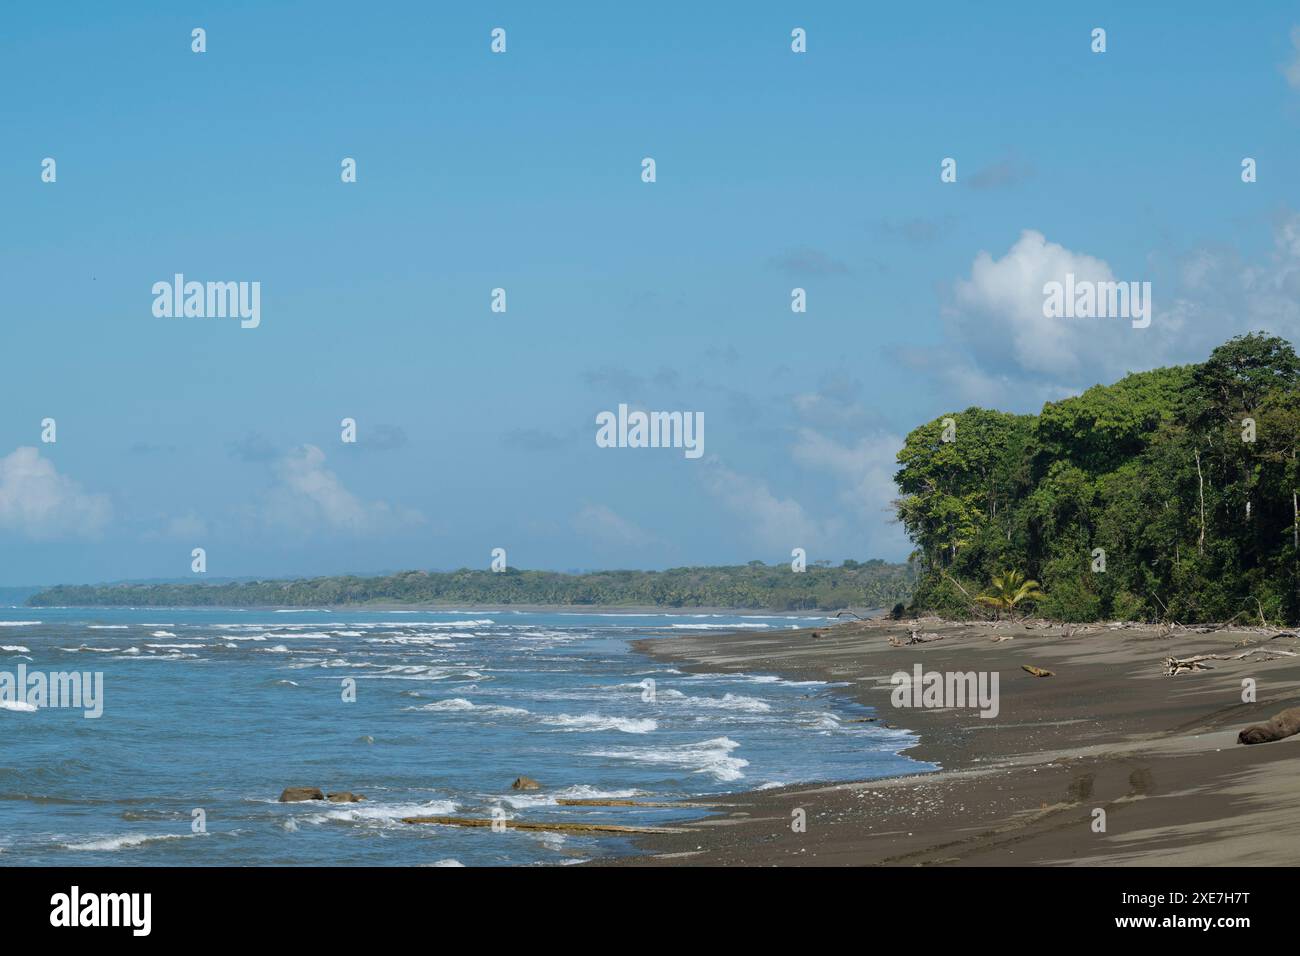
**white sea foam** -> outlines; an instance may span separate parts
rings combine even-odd
[[[615,730],[626,733],[637,734],[649,733],[657,729],[658,725],[657,721],[647,718],[638,719],[594,714],[587,714],[576,716],[565,714],[540,717],[542,723],[569,731],[600,731]]]
[[[150,842],[173,839],[184,839],[198,835],[189,832],[188,834],[131,834],[119,836],[107,837],[82,843],[61,844],[64,849],[82,851],[112,851],[139,846]]]
[[[685,624],[675,623],[669,626],[674,629],[705,630],[722,630],[759,629],[769,629],[771,625],[764,623],[720,624]]]
[[[741,745],[728,737],[719,737],[696,743],[662,747],[626,748],[593,751],[588,755],[617,759],[630,760],[637,763],[678,768],[693,773],[709,774],[719,781],[733,781],[743,778],[742,768],[748,765],[748,761],[730,754]]]
[[[38,709],[36,705],[31,704],[24,701],[18,701],[0,700],[0,710],[7,710],[17,712],[34,712]]]
[[[423,705],[406,707],[405,710],[414,711],[441,712],[467,712],[471,711],[493,716],[510,716],[529,715],[526,709],[494,705],[477,705],[463,698],[448,698]]]
[[[152,633],[151,636],[157,638],[176,638],[177,634],[164,630],[160,630]]]
[[[751,713],[763,713],[771,711],[771,707],[768,703],[753,697],[725,693],[722,698],[698,697],[687,697],[685,702],[692,706],[713,709],[740,711]]]
[[[523,792],[507,794],[497,799],[516,809],[524,809],[536,807],[557,805],[559,799],[607,800],[628,799],[641,795],[645,792],[634,789],[604,790],[586,785],[575,785],[550,793]]]
[[[0,651],[3,651],[17,653],[30,653],[30,649],[24,646],[18,645],[0,645]]]
[[[0,627],[14,627],[33,626],[42,624],[42,621],[0,621]]]
[[[410,829],[400,822],[404,817],[450,815],[456,811],[457,805],[451,801],[443,800],[424,803],[387,804],[366,802],[351,804],[336,805],[337,809],[324,810],[296,817],[300,824],[354,823],[375,826],[395,825]]]

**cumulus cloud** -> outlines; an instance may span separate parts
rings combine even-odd
[[[792,449],[793,460],[806,467],[827,471],[846,483],[841,496],[844,503],[865,517],[876,518],[889,512],[891,500],[898,496],[892,477],[897,468],[895,456],[903,443],[901,437],[882,432],[861,438],[853,444],[842,444],[830,437],[808,428],[802,428]]]
[[[0,461],[0,530],[13,531],[38,540],[78,536],[95,536],[109,523],[112,510],[107,495],[86,493],[74,480],[58,473],[51,461],[43,457],[36,447],[20,447]]]
[[[780,498],[760,479],[738,473],[725,466],[716,457],[706,460],[702,474],[705,487],[726,510],[743,519],[746,531],[754,543],[764,548],[784,553],[795,547],[815,546],[833,535],[840,525],[837,519],[826,522],[819,521],[810,516],[799,502],[791,498]]]
[[[574,527],[580,534],[601,544],[614,547],[642,548],[657,542],[655,536],[618,514],[608,506],[603,504],[591,504],[582,508],[574,518]]]
[[[276,480],[259,515],[263,522],[304,532],[321,529],[359,535],[381,533],[407,525],[424,523],[424,517],[417,512],[397,509],[383,501],[364,501],[347,489],[337,475],[326,466],[325,454],[319,447],[308,444],[294,449],[277,459],[271,467]]]
[[[961,338],[986,366],[1010,361],[1020,370],[1040,378],[1074,378],[1088,366],[1121,367],[1127,360],[1135,331],[1127,321],[1116,319],[1066,319],[1044,317],[1044,284],[1063,281],[1072,273],[1077,281],[1116,281],[1109,264],[1099,258],[1070,250],[1034,230],[1026,230],[1001,259],[983,250],[975,257],[969,277],[955,283],[955,307],[949,318]]]
[[[793,459],[805,468],[829,475],[839,486],[838,499],[847,513],[855,514],[860,520],[860,543],[855,550],[877,556],[907,553],[907,537],[894,517],[893,502],[899,495],[893,477],[897,469],[896,455],[903,443],[902,438],[889,432],[876,431],[851,442],[842,442],[809,428],[801,428],[791,451]]]
[[[1044,401],[1057,400],[1098,383],[1113,381],[1128,373],[1166,365],[1200,361],[1215,347],[1235,335],[1258,330],[1300,341],[1300,215],[1286,211],[1275,221],[1272,249],[1254,261],[1246,261],[1232,246],[1196,247],[1156,275],[1119,273],[1101,256],[1070,249],[1035,230],[1025,230],[1001,257],[983,250],[973,259],[969,276],[956,280],[943,312],[950,342],[925,348],[904,347],[893,350],[901,362],[937,384],[945,402],[1034,410]],[[1151,282],[1152,320],[1150,328],[1136,329],[1123,318],[1070,319],[1043,316],[1044,284],[1063,282],[1071,272],[1077,281]]]

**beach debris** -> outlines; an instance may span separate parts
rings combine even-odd
[[[821,637],[820,633],[814,630],[811,634],[811,639],[818,639]]]
[[[330,802],[337,803],[347,803],[360,802],[367,799],[364,795],[345,791],[343,792],[331,792],[326,795],[326,799]]]
[[[408,824],[428,824],[474,828],[491,828],[494,824],[510,829],[533,831],[591,833],[646,834],[685,832],[680,828],[627,826],[623,825],[552,822],[526,822],[514,820],[502,821],[487,819],[445,816],[402,817],[402,822]]]
[[[541,784],[537,781],[526,776],[521,775],[515,779],[511,785],[511,789],[516,790],[534,790],[541,789]]]
[[[1238,734],[1238,743],[1247,745],[1280,740],[1300,732],[1300,706],[1281,711],[1264,724],[1249,726]]]
[[[1032,665],[1022,665],[1022,669],[1034,677],[1050,677],[1054,676],[1054,672]]]
[[[923,633],[917,628],[911,628],[908,641],[903,641],[894,636],[890,636],[889,640],[890,646],[899,647],[935,641],[942,639],[942,635],[930,632]]]
[[[290,787],[284,789],[279,798],[279,802],[297,802],[317,800],[326,800],[325,795],[319,788],[311,787]]]
[[[1260,652],[1254,651],[1248,651],[1235,655],[1203,654],[1185,658],[1179,658],[1171,656],[1164,659],[1163,663],[1165,676],[1170,677],[1193,671],[1212,670],[1213,668],[1204,662],[1209,660],[1228,661],[1244,659]]]
[[[1014,640],[1014,636],[1010,635],[995,635],[991,637],[993,643],[999,643],[1005,641]]]

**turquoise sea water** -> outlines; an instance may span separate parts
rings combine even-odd
[[[430,814],[655,825],[701,811],[557,806],[556,798],[680,799],[803,781],[867,778],[927,769],[896,754],[913,740],[906,732],[846,720],[871,713],[821,683],[789,682],[767,674],[689,675],[629,650],[630,639],[701,629],[805,627],[821,618],[493,611],[320,611],[0,608],[0,674],[78,672],[103,675],[103,715],[87,720],[82,710],[0,701],[0,865],[424,865],[563,864],[633,849],[625,839],[402,824],[403,816]],[[277,803],[286,785],[364,793],[360,804]],[[541,791],[512,792],[510,782],[521,773],[541,781]],[[195,810],[201,810],[206,832],[194,833]]]

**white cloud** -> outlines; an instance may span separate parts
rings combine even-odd
[[[1135,330],[1123,319],[1066,319],[1044,317],[1044,285],[1049,282],[1064,282],[1069,273],[1078,281],[1115,281],[1115,277],[1106,261],[1066,249],[1035,230],[1025,230],[1004,256],[997,260],[985,250],[976,255],[969,279],[957,281],[955,288],[955,308],[950,314],[951,323],[968,348],[989,366],[1011,363],[1019,370],[1041,378],[1075,378],[1087,368],[1100,366],[1122,374],[1131,349],[1137,346],[1136,335],[1146,330]]]
[[[813,548],[833,536],[839,521],[820,522],[809,516],[801,504],[793,499],[777,497],[762,480],[734,472],[714,457],[706,461],[702,474],[706,489],[729,511],[743,520],[743,525],[750,538],[761,547],[784,553],[795,547]]]
[[[842,495],[844,502],[866,517],[876,517],[888,511],[890,501],[898,496],[893,476],[897,468],[895,456],[904,443],[898,436],[882,433],[862,438],[852,445],[840,444],[833,439],[811,429],[802,428],[791,451],[795,461],[811,469],[829,471],[848,485]]]
[[[1212,349],[1236,335],[1259,330],[1300,342],[1300,214],[1286,214],[1276,223],[1271,251],[1257,262],[1247,262],[1231,247],[1195,248],[1173,264],[1164,280],[1141,274],[1116,275],[1103,258],[1069,249],[1027,229],[1001,258],[981,251],[972,262],[969,278],[958,279],[944,313],[951,344],[897,350],[900,361],[939,386],[941,408],[971,403],[1034,412],[1043,401],[1058,400],[1098,383],[1110,383],[1128,373],[1166,365],[1202,361]],[[1134,329],[1127,319],[1057,319],[1042,316],[1044,283],[1061,280],[1071,271],[1078,280],[1152,282],[1153,317],[1150,328]]]
[[[358,535],[378,533],[405,525],[422,524],[425,518],[416,511],[397,510],[384,501],[364,501],[347,489],[337,475],[325,466],[325,453],[315,445],[303,445],[278,458],[271,467],[276,480],[259,516],[264,523],[286,527],[305,534],[321,528]]]
[[[574,518],[574,527],[579,533],[604,545],[619,547],[641,548],[655,543],[656,539],[653,535],[618,514],[604,503],[584,506]]]
[[[899,496],[893,477],[897,469],[896,455],[904,442],[900,437],[886,432],[877,432],[859,439],[853,444],[843,444],[812,429],[802,428],[791,451],[795,461],[810,470],[829,473],[843,486],[838,499],[861,518],[863,538],[854,551],[876,555],[897,553],[906,547],[906,536],[894,518],[892,501]]]
[[[20,447],[0,461],[0,530],[12,530],[34,539],[97,535],[110,520],[112,509],[107,495],[85,493],[74,480],[58,473],[51,461],[42,457],[36,447]]]

